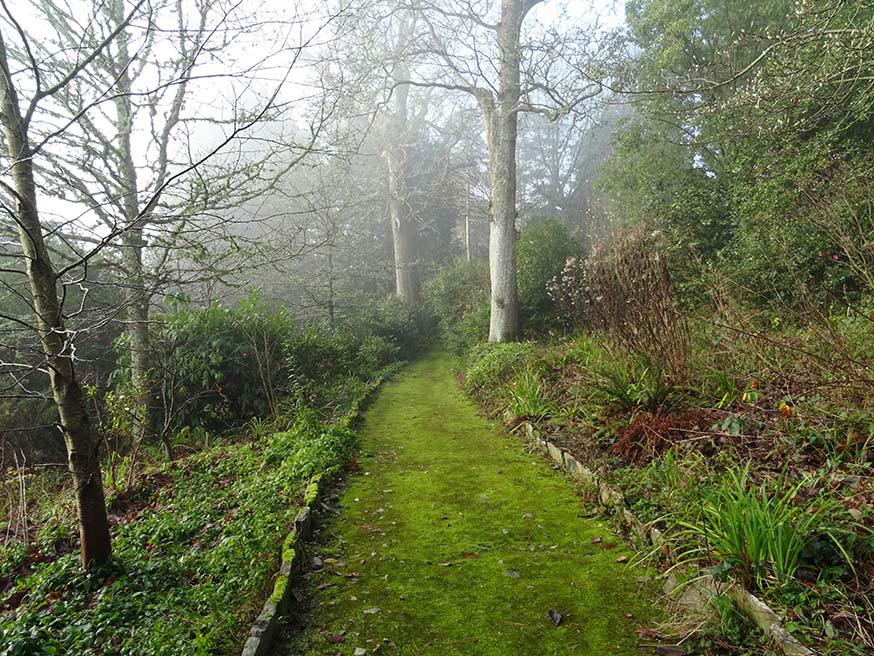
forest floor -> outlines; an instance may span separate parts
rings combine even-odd
[[[631,554],[602,521],[585,516],[573,483],[525,451],[521,442],[499,435],[464,394],[453,377],[451,356],[437,353],[422,359],[386,385],[367,413],[360,432],[362,454],[341,492],[333,513],[326,510],[308,554],[301,614],[290,618],[275,650],[276,655],[383,653],[459,655],[640,654],[637,630],[655,620],[659,611],[645,571],[626,563]]]

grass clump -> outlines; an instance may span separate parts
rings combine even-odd
[[[495,387],[509,383],[517,373],[527,367],[535,353],[535,346],[531,343],[525,342],[511,343],[485,343],[475,346],[470,352],[467,359],[469,364],[466,370],[466,385],[472,389],[483,389],[489,387]]]
[[[782,479],[771,486],[764,482],[756,486],[749,483],[749,465],[742,468],[729,470],[725,475],[721,484],[705,496],[700,519],[691,522],[680,521],[696,544],[685,553],[697,557],[718,558],[722,566],[747,584],[762,587],[769,581],[783,586],[795,577],[805,551],[817,536],[827,537],[849,564],[851,559],[840,538],[841,532],[839,506],[834,499],[819,494],[804,501],[800,496],[811,483],[806,479],[790,485]]]
[[[539,374],[530,366],[518,374],[509,390],[511,401],[509,408],[516,417],[542,419],[554,413],[554,405],[548,400]]]

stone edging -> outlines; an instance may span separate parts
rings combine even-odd
[[[280,617],[287,613],[292,597],[292,578],[302,568],[303,554],[303,543],[310,537],[312,530],[312,515],[316,505],[320,500],[327,482],[321,473],[312,477],[306,488],[302,505],[294,520],[292,529],[283,542],[280,568],[275,580],[273,591],[265,603],[261,612],[250,630],[242,651],[242,656],[264,656],[269,649],[276,634]],[[391,366],[377,379],[372,382],[362,398],[354,402],[348,413],[338,422],[341,427],[351,429],[374,393],[386,379],[398,370],[399,366]]]
[[[303,542],[310,536],[312,528],[312,513],[322,491],[322,475],[318,474],[312,478],[305,491],[303,505],[295,517],[292,530],[283,542],[281,564],[275,580],[273,591],[265,603],[261,612],[251,628],[242,652],[242,656],[264,656],[269,648],[276,633],[280,616],[287,612],[292,595],[291,581],[293,576],[301,567],[303,551]]]
[[[621,527],[645,546],[650,546],[657,549],[663,547],[664,539],[661,532],[653,526],[648,527],[624,505],[624,495],[603,481],[598,474],[575,459],[568,451],[541,437],[530,422],[522,422],[518,427],[523,429],[525,439],[536,449],[548,456],[570,474],[598,491],[598,500],[601,506],[615,512]],[[783,627],[779,616],[763,602],[736,582],[720,583],[708,575],[692,581],[687,587],[692,589],[693,594],[709,601],[720,593],[720,589],[731,598],[738,609],[757,625],[782,653],[788,656],[816,656],[815,652],[802,644]]]

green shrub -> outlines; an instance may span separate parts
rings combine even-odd
[[[679,388],[667,382],[658,369],[650,365],[644,356],[624,357],[619,353],[611,360],[603,360],[597,363],[591,371],[594,377],[592,385],[596,393],[596,398],[605,406],[615,412],[628,412],[640,409],[654,413],[663,408],[677,403],[680,399],[681,393]]]
[[[157,317],[151,333],[154,397],[161,401],[159,425],[174,433],[184,427],[221,431],[252,417],[274,414],[279,398],[285,394],[288,371],[283,352],[283,344],[297,329],[286,310],[269,310],[254,294],[243,298],[234,308],[225,308],[215,303],[205,308],[196,308],[182,301],[172,304],[173,312]],[[125,351],[122,344],[119,367],[113,378],[116,385],[115,406],[125,413],[124,398],[130,398],[128,363],[123,359]],[[122,415],[116,423],[121,426],[125,419]]]
[[[265,450],[265,462],[270,464],[279,462],[287,474],[294,480],[302,480],[321,472],[330,473],[350,456],[355,442],[355,435],[348,430],[336,425],[323,427],[317,412],[308,408],[300,410],[293,426],[290,430],[273,434],[268,441]]]
[[[396,350],[386,349],[381,355],[383,366],[398,358],[405,359],[413,357],[426,345],[433,335],[434,320],[427,308],[408,304],[393,296],[387,296],[358,311],[344,325],[344,329],[360,336],[374,336]]]
[[[533,359],[535,351],[535,344],[528,342],[517,343],[485,343],[477,345],[472,349],[467,358],[466,381],[467,386],[472,389],[504,386],[519,372],[525,370]]]
[[[782,145],[773,152],[756,153],[761,159],[753,183],[747,187],[740,185],[735,194],[739,201],[739,219],[735,244],[725,263],[725,270],[739,280],[749,301],[761,307],[772,307],[776,301],[782,305],[797,308],[811,301],[824,309],[836,302],[854,302],[874,290],[874,258],[870,246],[870,236],[874,231],[870,203],[874,158],[864,149],[837,147],[826,139],[814,139]]]
[[[461,354],[475,344],[487,340],[489,325],[489,283],[487,263],[483,261],[468,262],[463,259],[442,269],[424,284],[423,297],[431,312],[437,319],[439,330],[449,349],[456,353]]]
[[[384,337],[368,334],[356,334],[349,325],[333,330],[320,326],[312,326],[290,336],[283,345],[290,379],[291,392],[298,392],[303,388],[321,390],[351,376],[365,379],[398,357],[399,348]]]
[[[464,314],[460,320],[446,337],[447,347],[456,354],[461,354],[465,352],[476,344],[485,342],[489,336],[490,316],[490,303],[488,297],[484,297]]]
[[[334,330],[316,324],[301,330],[284,309],[272,310],[253,293],[230,309],[217,304],[197,309],[184,302],[174,303],[172,312],[157,318],[151,334],[155,396],[161,402],[159,423],[171,435],[185,429],[220,433],[254,417],[275,416],[280,401],[291,395],[306,405],[331,406],[333,390],[342,388],[348,379],[365,380],[393,361],[414,356],[433,335],[431,316],[424,310],[412,308],[392,296],[381,300]],[[114,376],[116,388],[109,400],[115,412],[111,427],[115,432],[129,426],[132,413],[129,366],[123,361]]]
[[[521,321],[525,328],[534,332],[559,324],[555,304],[547,290],[548,283],[561,273],[568,259],[580,255],[581,248],[563,223],[553,218],[536,222],[527,226],[522,230],[517,246],[517,279]]]

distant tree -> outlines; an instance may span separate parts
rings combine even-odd
[[[519,218],[523,224],[540,219],[557,218],[570,227],[577,228],[589,243],[608,228],[609,222],[605,200],[596,183],[603,165],[613,150],[613,141],[622,118],[630,114],[628,106],[616,99],[583,115],[576,113],[552,121],[540,114],[526,114],[523,118],[519,144]]]
[[[579,108],[584,101],[600,93],[602,86],[592,62],[590,48],[594,34],[584,29],[562,30],[554,26],[539,26],[523,39],[523,25],[531,12],[543,0],[466,1],[439,3],[422,0],[410,0],[407,6],[421,17],[422,28],[410,57],[429,64],[424,70],[432,73],[410,83],[467,93],[476,101],[485,122],[489,159],[490,236],[489,249],[491,296],[490,341],[506,341],[518,338],[519,325],[515,251],[516,233],[516,148],[519,112],[537,112],[555,118]]]

